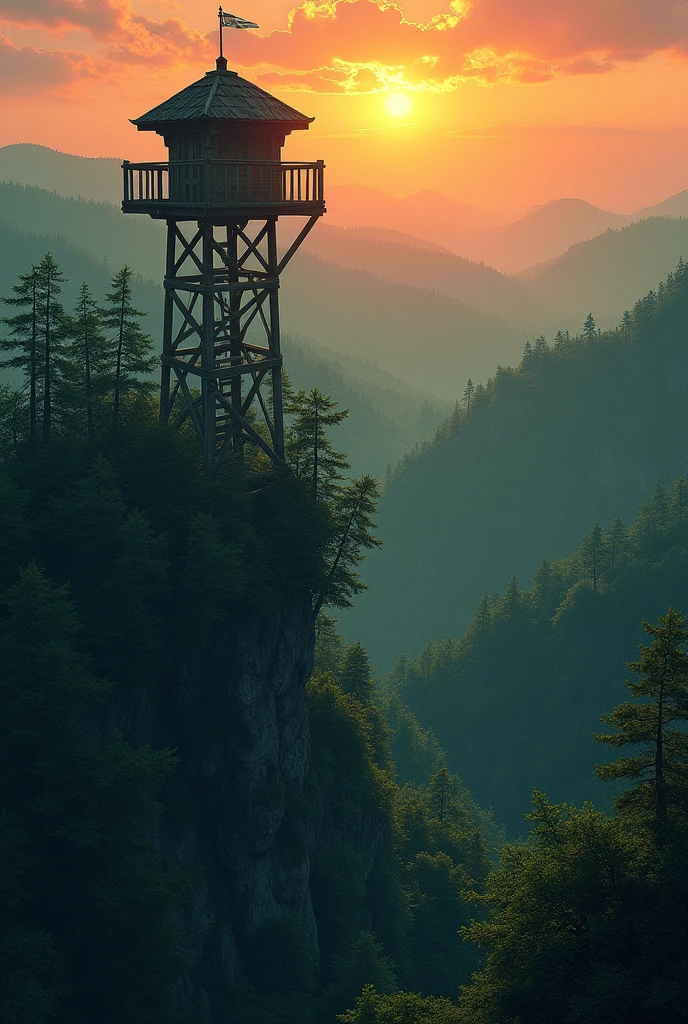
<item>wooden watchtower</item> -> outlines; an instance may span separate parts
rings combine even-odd
[[[284,461],[284,440],[278,288],[281,273],[325,209],[323,186],[324,163],[283,163],[280,155],[286,136],[295,130],[305,130],[313,120],[227,69],[227,60],[220,56],[215,70],[132,122],[139,131],[154,131],[162,136],[169,151],[168,163],[124,163],[123,213],[142,213],[167,222],[167,244],[161,390],[161,419],[191,420],[201,443],[205,473],[212,473],[228,450],[240,455],[246,442],[257,444],[277,465]],[[285,253],[278,254],[276,228],[279,216],[305,217],[305,224]]]

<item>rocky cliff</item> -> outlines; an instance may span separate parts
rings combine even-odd
[[[309,856],[299,802],[309,762],[309,734],[304,688],[312,669],[314,640],[311,605],[307,595],[296,595],[292,602],[257,618],[236,617],[205,650],[197,652],[181,669],[172,691],[172,740],[180,758],[179,787],[164,825],[163,850],[189,878],[192,891],[180,917],[184,954],[194,966],[180,978],[179,995],[183,1004],[211,1008],[214,992],[241,979],[252,942],[266,923],[287,915],[302,922],[315,959],[318,954],[317,930],[309,890]]]

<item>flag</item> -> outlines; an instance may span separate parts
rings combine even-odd
[[[229,27],[237,29],[255,29],[259,28],[258,24],[244,19],[238,16],[228,13],[223,12],[221,16],[221,23],[223,27]]]

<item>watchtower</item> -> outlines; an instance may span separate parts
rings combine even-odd
[[[228,69],[221,51],[214,70],[132,122],[139,131],[154,131],[162,136],[170,154],[168,163],[124,163],[123,213],[142,213],[167,222],[167,243],[160,416],[166,422],[174,415],[180,423],[190,418],[201,443],[205,473],[212,473],[228,450],[240,455],[246,442],[257,444],[276,465],[284,462],[284,437],[278,288],[282,271],[324,211],[323,163],[283,163],[280,150],[291,131],[308,129],[311,119]],[[282,216],[306,218],[302,228],[284,253],[277,254],[277,220]]]

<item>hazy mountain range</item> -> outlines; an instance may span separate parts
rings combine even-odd
[[[555,199],[522,214],[512,211],[486,211],[455,201],[430,189],[405,198],[393,197],[379,190],[357,185],[343,186],[327,185],[329,225],[347,227],[380,227],[395,230],[442,246],[470,260],[484,261],[500,271],[515,272],[560,255],[573,245],[591,238],[610,228],[619,228],[645,218],[659,216],[688,217],[688,189],[655,206],[644,208],[632,214],[620,214],[602,210],[578,198]],[[0,148],[0,180],[11,180],[55,191],[62,195],[119,204],[121,196],[121,161],[113,158],[84,158],[56,152],[41,146],[18,144]]]

